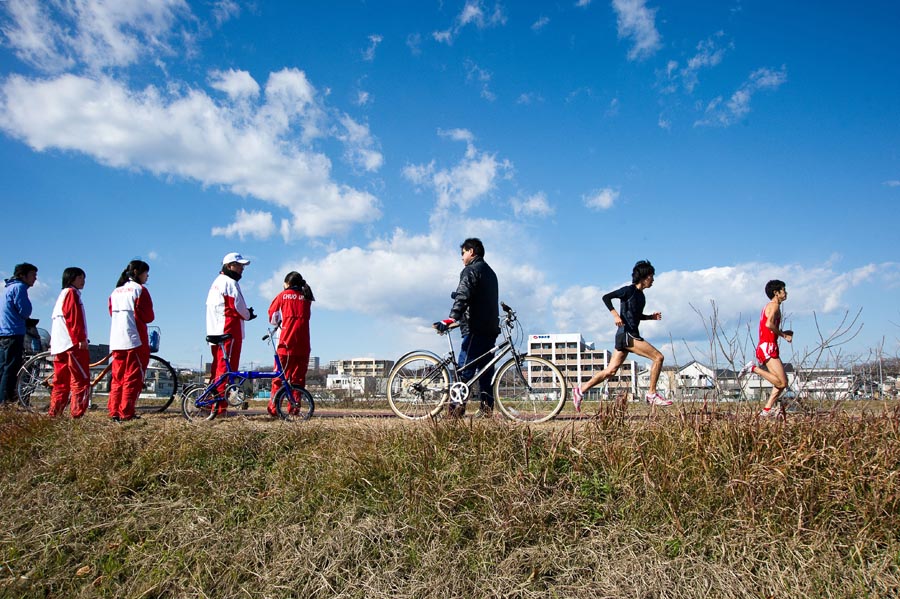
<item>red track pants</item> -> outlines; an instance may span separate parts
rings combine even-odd
[[[302,353],[291,353],[278,349],[278,356],[284,370],[285,377],[291,382],[292,386],[306,387],[306,378],[310,355],[309,351]],[[273,380],[268,410],[270,414],[275,414],[275,406],[274,401],[277,393],[282,386],[281,380],[277,378]]]
[[[89,351],[85,349],[72,348],[56,355],[54,362],[54,377],[49,412],[51,416],[61,415],[67,404],[70,404],[70,417],[75,418],[81,417],[87,409],[90,391],[90,370]]]
[[[150,353],[146,345],[126,350],[113,350],[112,355],[112,377],[109,394],[108,409],[109,418],[130,419],[134,417],[136,402],[143,388],[145,373],[149,361]]]
[[[220,350],[220,345],[215,345],[211,346],[212,356],[211,375],[210,382],[214,381],[220,376],[228,371],[228,366],[225,361],[226,355],[232,371],[236,370],[239,366],[242,344],[242,339],[234,337],[224,343],[224,352]],[[224,414],[227,409],[227,402],[223,401],[218,403],[216,409],[218,414]],[[218,388],[218,392],[223,398],[227,385],[227,379]]]

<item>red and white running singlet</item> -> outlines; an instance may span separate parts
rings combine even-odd
[[[766,312],[764,307],[761,314],[759,326],[759,342],[756,351],[757,360],[760,365],[764,365],[769,359],[775,358],[779,358],[778,336],[766,326],[767,319]],[[776,329],[780,329],[781,314],[779,309],[775,316],[774,322]]]

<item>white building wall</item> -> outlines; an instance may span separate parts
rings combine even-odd
[[[606,349],[598,350],[591,344],[586,343],[580,333],[553,333],[549,334],[533,334],[528,337],[528,354],[543,357],[554,363],[560,370],[566,379],[569,388],[579,385],[589,380],[592,376],[606,367],[612,355],[611,351]],[[611,389],[620,388],[634,394],[636,389],[636,363],[632,360],[626,360],[617,373],[608,383]]]

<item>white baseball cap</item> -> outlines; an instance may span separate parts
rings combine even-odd
[[[233,252],[226,254],[223,258],[222,264],[225,265],[235,262],[245,265],[250,264],[250,260],[245,259],[240,253]]]

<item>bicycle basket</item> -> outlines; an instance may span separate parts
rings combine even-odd
[[[155,353],[159,351],[160,341],[160,331],[159,327],[152,326],[154,327],[148,327],[148,342],[151,353]]]

